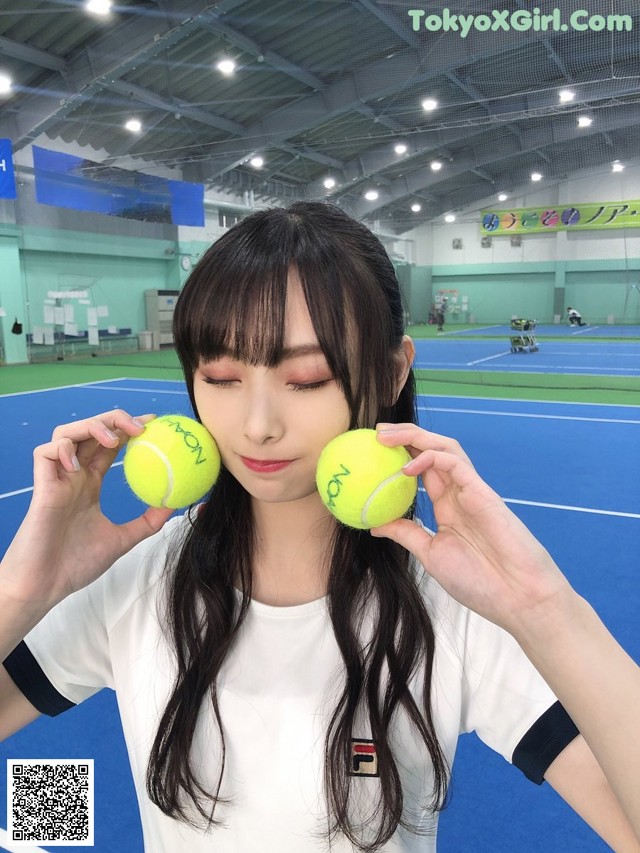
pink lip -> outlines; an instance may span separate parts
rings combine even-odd
[[[255,472],[260,473],[271,473],[279,471],[290,465],[293,460],[257,460],[241,456],[242,461],[246,467]]]

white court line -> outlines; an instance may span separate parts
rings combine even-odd
[[[573,506],[523,500],[512,498],[503,498],[504,502],[507,503],[570,511],[612,516],[624,517],[631,518],[640,518],[640,513],[631,513]],[[0,494],[0,501],[1,499],[32,491],[33,487],[27,488],[3,494]],[[419,492],[427,493],[423,486],[419,486]],[[123,462],[116,462],[112,467],[122,466]],[[3,839],[0,833],[0,841]],[[22,850],[17,852],[22,853]]]
[[[479,359],[470,362],[466,362],[467,366],[472,366],[484,362],[503,357],[510,354],[510,351],[505,351],[494,355]]]
[[[503,326],[499,324],[478,328],[462,330],[453,330],[448,332],[436,333],[441,336],[452,335],[459,335],[467,333],[478,332],[486,331],[490,329],[503,328]]]
[[[413,369],[422,370],[433,371],[445,368],[451,368],[461,370],[464,365],[460,361],[450,362],[443,361],[441,362],[436,362],[420,363],[416,362],[412,365]]]
[[[34,491],[33,490],[33,486],[29,487],[2,494],[0,494],[0,499],[7,498]]]
[[[8,498],[22,494],[28,493],[33,491],[33,486],[32,486],[6,493],[0,494],[0,500]],[[110,470],[123,465],[123,461],[117,461],[112,464]]]
[[[428,406],[430,407],[418,407],[418,411],[435,412],[459,413],[463,414],[497,416],[506,417],[517,417],[537,419],[580,421],[603,423],[640,424],[640,419],[627,419],[605,418],[574,416],[542,414],[538,413],[502,412],[495,411],[442,407]]]
[[[140,377],[123,377],[119,379],[109,380],[104,381],[132,381],[155,382],[162,383],[180,381],[175,379],[164,379]],[[178,366],[169,369],[181,370]],[[101,380],[96,380],[93,384],[101,383]]]
[[[593,403],[582,401],[549,400],[539,399],[528,399],[501,397],[490,397],[448,394],[449,395],[437,394],[419,394],[418,397],[430,400],[442,399],[467,400],[477,400],[485,402],[496,402],[501,403],[506,402],[521,403],[533,403],[550,405],[599,407],[603,406],[621,408],[637,409],[639,407],[626,403],[607,403],[603,402]],[[429,411],[431,407],[422,407],[424,411]]]
[[[570,356],[574,356],[577,358],[583,358],[586,356],[592,356],[597,355],[603,358],[622,358],[626,357],[638,359],[639,357],[639,352],[625,353],[611,353],[581,352],[555,351],[551,351],[546,346],[543,353],[547,356],[561,356],[565,357]]]
[[[582,330],[577,331],[571,333],[572,335],[585,334],[586,332],[593,331],[600,328],[599,326],[592,326]]]
[[[614,516],[640,519],[640,514],[617,511],[603,510],[599,509],[549,503],[510,498],[501,498],[506,504],[514,504],[553,509],[569,511],[596,514],[608,516]],[[421,485],[417,491],[427,494],[425,488]]]
[[[550,366],[542,366],[528,365],[529,368],[537,368],[538,371],[543,371],[552,375],[562,370],[566,370],[570,372],[583,371],[591,371],[595,375],[607,377],[613,377],[622,372],[640,375],[640,368],[626,367],[610,367],[609,372],[603,373],[597,373],[604,368],[600,365],[590,366],[564,365],[554,364]],[[528,371],[517,371],[520,372],[530,372]]]
[[[25,846],[21,844],[18,846],[12,844],[9,839],[7,831],[4,829],[0,828],[0,841],[1,849],[9,852],[7,853],[50,853],[43,848],[35,846]]]
[[[104,380],[95,380],[85,383],[77,383],[61,386],[56,386],[19,392],[13,392],[4,394],[0,394],[0,398],[18,396],[64,390],[74,388],[102,390],[118,390],[137,391],[143,389],[133,388],[122,388],[115,386],[111,388],[102,388],[101,386],[110,383],[137,380],[145,382],[152,382],[165,383],[181,381],[177,379],[150,379],[138,377],[121,377],[117,378]]]
[[[0,394],[0,398],[18,396],[39,393],[44,393],[52,391],[66,390],[72,388],[77,388],[94,387],[96,380],[86,383],[76,383],[68,385],[37,389],[33,389],[28,391],[7,393],[8,394]],[[120,377],[120,378],[108,380],[104,380],[104,382],[126,381],[128,377]]]
[[[147,389],[135,387],[129,387],[115,386],[107,388],[103,388],[99,386],[87,386],[87,390],[110,391],[114,390],[135,393],[164,394],[185,395],[187,394],[186,387],[182,390]],[[177,380],[169,380],[173,382]]]
[[[503,498],[504,502],[508,504],[515,504],[562,510],[611,516],[640,519],[640,513],[632,513],[573,506],[531,501],[509,498]]]
[[[640,370],[636,368],[610,368],[608,372],[601,373],[597,371],[607,370],[600,365],[594,366],[562,365],[525,365],[530,369],[522,369],[521,364],[512,363],[508,365],[513,368],[514,372],[524,374],[539,375],[540,371],[551,375],[565,369],[568,373],[559,375],[579,375],[579,371],[589,371],[594,375],[608,377],[615,377],[617,372],[628,372],[640,374]],[[433,361],[427,363],[415,362],[412,367],[417,370],[436,371],[447,368],[451,368],[464,374],[464,366],[477,364],[488,359],[482,359],[477,362],[466,363],[460,362],[437,362]],[[499,355],[509,355],[512,353],[505,353]],[[521,358],[523,354],[519,354],[517,358]],[[507,368],[504,372],[510,372]],[[497,358],[497,355],[490,358]]]

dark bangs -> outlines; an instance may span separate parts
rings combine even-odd
[[[267,234],[254,233],[241,228],[244,221],[229,231],[208,249],[186,282],[178,300],[174,314],[174,336],[176,348],[185,372],[193,372],[201,360],[213,360],[226,354],[248,363],[275,366],[281,357],[284,343],[287,280],[290,260],[282,239],[269,241]]]
[[[288,273],[295,266],[300,278],[314,330],[331,371],[342,388],[352,413],[352,426],[373,426],[375,421],[389,416],[394,384],[392,356],[402,342],[404,315],[396,273],[382,245],[370,231],[334,206],[315,202],[300,202],[285,209],[263,210],[240,221],[210,247],[185,283],[174,314],[174,339],[194,408],[193,373],[201,360],[213,360],[226,354],[253,365],[276,366],[283,357]]]

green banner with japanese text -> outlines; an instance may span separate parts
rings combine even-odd
[[[611,202],[583,203],[572,205],[545,206],[496,210],[485,210],[481,212],[481,233],[498,236],[516,234],[541,233],[565,230],[581,230],[610,229],[640,226],[640,199],[627,201]]]

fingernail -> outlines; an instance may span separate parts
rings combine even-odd
[[[132,423],[136,426],[142,428],[146,427],[145,426],[141,421],[136,418],[132,418]]]
[[[71,462],[73,467],[75,471],[79,471],[80,469],[80,464],[78,459],[76,455],[74,454],[71,458]]]
[[[386,423],[379,423],[376,428],[378,432],[382,432],[384,433],[397,431],[397,425]]]
[[[105,426],[104,431],[107,437],[112,440],[118,440],[118,436],[116,434],[106,427]]]

